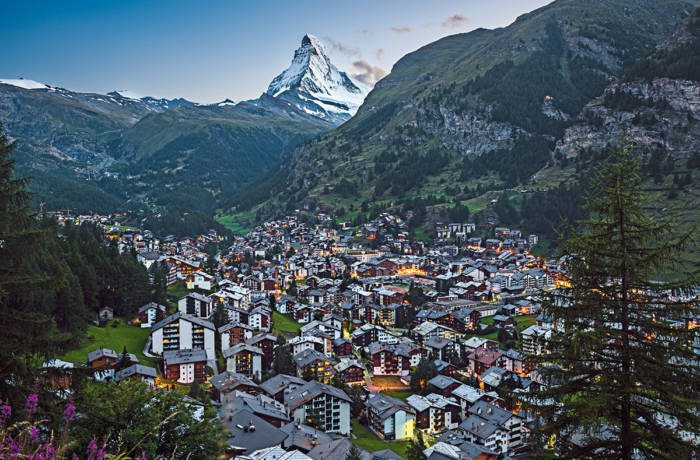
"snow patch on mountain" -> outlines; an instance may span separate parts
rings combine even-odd
[[[307,33],[303,38],[300,46],[295,52],[293,60],[288,68],[272,80],[266,92],[270,96],[286,100],[305,112],[338,124],[343,122],[352,117],[363,102],[370,89],[367,85],[353,79],[348,74],[337,69],[328,56],[324,45],[319,39]]]
[[[4,84],[19,87],[25,89],[50,89],[50,86],[30,79],[18,78],[20,79],[0,79],[0,84]]]

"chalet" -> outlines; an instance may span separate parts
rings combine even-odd
[[[424,346],[433,357],[442,360],[448,360],[454,357],[459,357],[459,349],[454,341],[445,338],[441,336],[431,337],[425,341]]]
[[[211,316],[213,309],[213,302],[211,298],[195,292],[187,295],[178,301],[178,311],[194,316],[201,318],[208,318]]]
[[[380,438],[386,440],[400,440],[412,438],[414,434],[415,418],[415,411],[405,402],[381,393],[375,393],[370,395],[365,403],[369,429]]]
[[[305,375],[312,375],[315,380],[324,383],[330,383],[334,373],[333,364],[325,355],[314,350],[306,349],[294,355],[294,359],[297,370],[297,376],[302,377]]]
[[[274,426],[280,428],[289,422],[290,419],[287,414],[285,405],[263,394],[252,395],[242,391],[235,390],[235,391],[224,394],[222,399],[222,408],[220,412],[224,419],[229,415],[243,409],[259,417]]]
[[[515,323],[512,317],[511,316],[501,315],[495,315],[493,318],[493,322],[494,326],[499,328],[514,327]]]
[[[271,328],[271,311],[267,307],[259,306],[252,309],[249,315],[248,319],[248,323],[252,328],[256,330],[265,332],[269,332]]]
[[[253,328],[245,324],[234,322],[230,322],[218,329],[221,339],[221,349],[222,353],[227,349],[237,344],[242,343],[249,339],[253,336]]]
[[[105,367],[112,367],[120,360],[120,355],[113,350],[104,348],[101,348],[88,353],[87,358],[87,363],[88,367],[95,369]]]
[[[435,337],[443,337],[452,340],[456,340],[456,334],[454,330],[448,327],[428,321],[425,321],[412,330],[412,335],[416,342],[420,345],[424,344],[428,339]]]
[[[277,337],[270,334],[259,334],[245,341],[248,344],[257,347],[263,352],[262,363],[264,369],[270,369],[274,358],[274,349],[277,343]]]
[[[346,358],[342,358],[339,363],[335,365],[335,374],[341,376],[343,381],[347,384],[353,384],[364,383],[365,379],[364,375],[365,369],[361,362],[355,359]]]
[[[114,319],[114,312],[112,308],[110,307],[105,307],[107,306],[100,308],[98,312],[98,323],[100,324],[104,324]]]
[[[226,361],[226,367],[228,372],[239,373],[254,379],[260,380],[262,376],[262,360],[263,352],[257,347],[243,343],[239,343],[225,350],[223,354]]]
[[[415,412],[415,426],[426,431],[431,434],[439,433],[445,430],[455,429],[459,423],[461,415],[461,407],[454,398],[449,398],[433,393],[426,396],[416,395],[412,395],[407,398],[406,402]]]
[[[128,379],[135,379],[140,380],[148,384],[149,386],[153,387],[157,376],[157,372],[155,368],[150,367],[139,364],[133,364],[120,370],[116,371],[114,378],[117,382]]]
[[[454,319],[452,326],[455,330],[461,333],[465,333],[469,330],[473,330],[477,328],[481,316],[478,311],[466,307],[455,311],[452,314]]]
[[[260,387],[251,379],[247,376],[237,373],[233,373],[225,370],[224,372],[212,377],[209,381],[212,387],[211,393],[214,400],[222,404],[224,395],[237,391],[242,392],[252,395],[254,395],[260,392]]]
[[[521,417],[509,411],[484,401],[479,401],[469,409],[470,419],[475,416],[485,423],[493,425],[506,433],[506,442],[501,450],[503,452],[515,450],[523,444],[523,421]]]
[[[412,343],[383,344],[376,342],[369,345],[369,353],[373,368],[374,375],[394,375],[407,376],[412,366],[417,366],[425,352],[425,350]]]
[[[216,332],[214,324],[206,320],[182,312],[178,312],[153,325],[151,335],[153,353],[161,355],[166,351],[189,349],[202,349],[206,351],[208,359],[213,360],[216,358],[215,353],[215,336]]]
[[[319,429],[327,433],[335,433],[347,436],[351,432],[350,415],[350,404],[352,400],[341,390],[314,380],[288,393],[285,402],[289,412],[296,423],[308,423],[312,421],[317,425]]]
[[[439,359],[435,359],[434,363],[439,374],[444,375],[449,377],[453,377],[457,371],[457,367],[450,363]]]
[[[338,338],[333,341],[333,347],[334,355],[338,357],[353,356],[353,346],[351,342],[343,338]]]
[[[497,393],[493,392],[487,392],[482,389],[473,387],[465,384],[463,384],[453,390],[451,394],[458,402],[461,406],[463,417],[467,414],[470,408],[479,401],[483,401],[496,404],[501,404],[501,401]]]
[[[526,356],[524,353],[518,350],[512,348],[503,352],[503,366],[509,371],[518,374],[523,374],[525,371],[526,365],[525,367]]]
[[[212,282],[214,279],[214,277],[204,272],[200,271],[195,272],[187,275],[185,282],[187,289],[191,290],[196,289],[200,290],[209,291],[212,289]]]
[[[226,452],[227,457],[233,458],[239,456],[249,455],[267,448],[280,447],[283,441],[288,437],[287,433],[246,409],[241,409],[228,413],[223,422],[229,434],[227,442],[228,446]]]
[[[438,375],[429,380],[429,383],[434,392],[446,397],[451,397],[452,391],[461,386],[463,384],[454,378],[442,375]]]
[[[149,328],[157,322],[162,320],[165,316],[167,311],[167,307],[159,304],[155,302],[150,302],[146,304],[139,308],[138,313],[138,321],[142,328]]]
[[[280,402],[284,402],[288,393],[298,387],[305,385],[307,382],[299,377],[283,374],[278,374],[260,384],[260,389],[274,399]]]
[[[469,417],[460,424],[459,428],[466,437],[469,443],[470,442],[483,447],[493,452],[503,453],[507,452],[507,444],[508,435],[506,430],[475,415],[469,415]]]
[[[297,423],[293,421],[280,428],[287,434],[287,438],[283,442],[282,447],[287,450],[286,455],[294,454],[291,460],[295,460],[299,457],[308,452],[320,444],[332,442],[331,436],[325,432],[309,425]],[[310,460],[309,457],[304,456],[301,460]],[[286,460],[284,457],[279,460]]]
[[[195,381],[202,383],[206,381],[206,371],[207,355],[205,350],[199,349],[174,349],[172,350],[167,350],[163,352],[163,374],[166,379],[180,383],[187,384],[192,383]]]
[[[505,361],[500,351],[481,347],[468,354],[467,359],[468,364],[467,368],[469,373],[474,376],[479,376],[489,368],[496,365],[500,366],[504,365]]]

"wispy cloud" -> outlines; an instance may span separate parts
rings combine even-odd
[[[339,52],[339,53],[349,57],[361,57],[361,51],[358,47],[344,43],[334,39],[326,37],[326,41],[331,45],[332,50]]]
[[[361,31],[360,29],[360,34],[364,37],[371,37],[373,34],[374,33],[370,30],[366,29],[362,29]]]
[[[403,26],[399,27],[391,27],[391,31],[398,34],[402,34],[411,32],[411,27],[406,26]]]
[[[352,76],[362,82],[369,85],[373,85],[386,75],[386,71],[379,67],[371,64],[365,60],[358,60],[353,63],[353,71]]]
[[[468,18],[461,13],[456,13],[445,20],[441,24],[443,28],[450,28],[450,29],[462,27],[468,22]]]
[[[385,49],[381,48],[377,48],[379,49],[375,50],[374,54],[378,60],[380,60],[384,57],[385,53]]]

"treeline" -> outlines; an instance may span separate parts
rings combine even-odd
[[[226,229],[209,215],[202,212],[181,208],[169,208],[160,213],[147,215],[143,221],[143,227],[152,231],[155,235],[164,236],[170,235],[181,236],[194,236],[207,233],[211,228],[220,233],[227,233]]]
[[[49,357],[79,341],[82,337],[87,325],[101,306],[112,306],[118,314],[133,314],[138,307],[150,299],[150,288],[147,274],[132,253],[120,254],[115,247],[103,244],[97,228],[90,226],[58,228],[54,220],[37,219],[30,211],[30,196],[26,189],[27,181],[13,177],[14,163],[11,157],[12,145],[0,130],[0,327],[4,333],[0,344],[0,375],[8,377],[0,380],[7,383],[31,361],[38,356]],[[4,385],[0,382],[0,394]]]
[[[586,217],[586,212],[583,207],[586,187],[579,182],[574,182],[569,184],[561,184],[555,188],[525,195],[518,208],[513,204],[505,193],[501,195],[494,207],[501,221],[506,224],[520,227],[528,233],[534,233],[543,238],[556,244],[566,225],[573,225]]]
[[[118,316],[133,316],[139,307],[151,300],[151,287],[146,269],[136,260],[135,252],[120,253],[115,242],[106,245],[102,240],[100,229],[90,223],[79,226],[68,225],[60,230],[60,242],[65,260],[78,281],[83,303],[90,318],[101,307],[111,307]]]
[[[400,196],[424,183],[425,179],[440,172],[449,164],[450,158],[449,154],[438,148],[434,148],[423,154],[413,151],[398,154],[388,151],[381,153],[375,163],[375,173],[379,175],[375,185],[375,195],[380,196],[390,193],[396,196]]]
[[[462,163],[460,179],[465,181],[482,177],[494,173],[498,174],[499,178],[509,187],[525,182],[536,172],[546,165],[551,158],[551,151],[553,147],[553,143],[541,136],[533,136],[518,138],[510,150],[502,149],[486,153],[479,156],[465,156]]]

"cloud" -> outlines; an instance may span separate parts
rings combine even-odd
[[[398,34],[408,33],[412,31],[411,27],[406,26],[403,26],[399,27],[391,27],[391,31]]]
[[[380,60],[382,59],[385,54],[385,50],[382,48],[378,48],[374,53],[377,59]]]
[[[353,71],[352,76],[358,80],[368,85],[373,85],[386,75],[386,71],[379,67],[371,64],[364,60],[358,60],[353,63]]]
[[[339,53],[349,57],[361,57],[361,52],[359,48],[327,37],[327,40],[330,44],[333,50],[339,52]]]
[[[445,20],[441,24],[443,28],[458,28],[464,26],[468,21],[467,17],[461,13],[456,13]]]
[[[366,29],[362,29],[361,31],[360,29],[360,34],[364,37],[371,37],[373,34],[374,33],[370,30]]]

